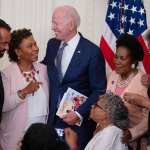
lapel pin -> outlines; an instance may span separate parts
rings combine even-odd
[[[76,52],[79,54],[82,52],[78,51]]]

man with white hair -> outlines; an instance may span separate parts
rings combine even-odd
[[[61,130],[69,126],[76,132],[78,132],[80,149],[83,149],[92,136],[92,133],[95,126],[91,122],[88,118],[89,111],[91,107],[91,105],[95,103],[97,99],[98,95],[101,95],[105,93],[106,85],[105,62],[102,53],[99,48],[93,43],[85,38],[79,33],[77,29],[80,24],[80,17],[76,9],[71,6],[60,6],[55,9],[52,16],[52,29],[55,34],[55,38],[49,40],[48,42],[46,55],[42,63],[47,64],[50,87],[50,101],[49,116],[48,123],[52,125],[56,128]],[[87,96],[88,98],[76,111],[72,111],[67,113],[68,114],[60,118],[55,115],[62,97],[68,88],[69,87]]]
[[[1,19],[0,20],[0,58],[3,57],[3,56],[5,52],[5,51],[9,49],[9,44],[11,37],[10,29],[11,31],[11,29],[9,25]],[[2,108],[4,100],[4,91],[2,82],[1,73],[0,74],[0,122],[1,120]]]

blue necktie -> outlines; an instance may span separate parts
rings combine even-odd
[[[62,81],[63,77],[61,65],[62,57],[64,49],[67,45],[68,44],[64,42],[60,48],[59,49],[57,53],[56,60],[56,66],[57,68],[60,81]]]

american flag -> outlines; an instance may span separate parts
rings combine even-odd
[[[114,68],[113,59],[116,46],[116,41],[119,36],[125,33],[131,34],[132,35],[138,38],[138,39],[142,45],[144,50],[144,59],[142,64],[143,68],[146,72],[150,74],[150,56],[148,56],[148,51],[143,35],[147,28],[146,13],[145,9],[144,8],[143,1],[141,0],[109,0],[108,4],[108,8],[106,17],[105,22],[105,30],[102,36],[100,43],[100,48],[101,48],[105,58],[108,66],[113,70]]]

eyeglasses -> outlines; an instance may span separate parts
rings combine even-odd
[[[105,112],[106,112],[106,110],[96,103],[93,105],[95,107],[93,108],[98,107],[99,108]]]

